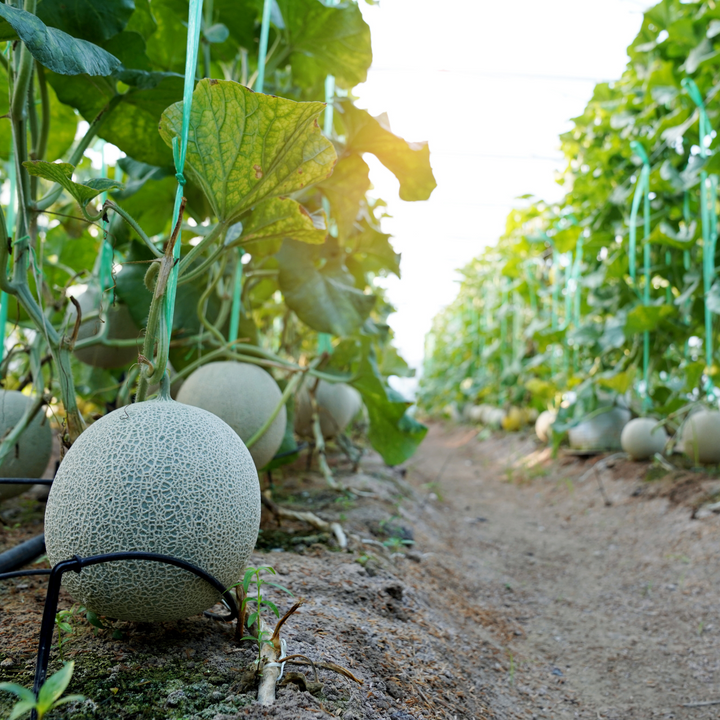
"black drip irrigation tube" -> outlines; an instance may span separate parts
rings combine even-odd
[[[45,545],[44,534],[40,534],[4,552],[0,553],[0,573],[7,573],[18,569],[31,562],[45,553]]]
[[[237,605],[230,591],[226,589],[220,581],[204,570],[190,563],[175,557],[154,553],[134,551],[96,555],[84,558],[76,555],[71,559],[58,562],[52,569],[24,570],[4,573],[0,574],[0,580],[29,575],[48,575],[49,579],[40,632],[33,690],[36,698],[47,674],[62,576],[66,571],[80,573],[84,567],[110,562],[126,560],[147,560],[175,566],[186,570],[201,578],[216,589],[222,595],[222,601],[229,610],[229,614],[225,616],[205,611],[205,615],[211,619],[228,622],[237,619],[239,614]],[[31,720],[37,719],[36,711],[32,711]]]

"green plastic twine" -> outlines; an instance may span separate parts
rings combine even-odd
[[[101,294],[115,285],[112,280],[113,260],[114,255],[112,246],[108,240],[107,231],[107,226],[103,215],[102,225],[103,237],[101,243],[100,255],[99,280]],[[101,177],[106,177],[107,171],[105,156],[105,141],[100,140],[101,164]],[[107,199],[107,192],[102,192],[101,199],[104,204]],[[115,294],[113,289],[112,305]]]
[[[717,185],[717,177],[713,176],[708,188],[708,173],[702,169],[700,176],[700,197],[703,246],[703,277],[705,298],[708,297],[715,275],[714,261],[717,236],[717,222],[715,208]],[[708,155],[706,143],[711,133],[711,128],[702,96],[695,82],[691,78],[686,78],[681,81],[683,87],[697,107],[699,112],[699,138],[700,155],[704,160]],[[705,344],[706,366],[711,367],[713,363],[713,333],[712,313],[705,303]],[[709,400],[715,396],[712,380],[708,377],[706,383],[706,392]],[[711,198],[707,197],[709,188],[711,192]]]
[[[172,226],[174,230],[179,220],[180,208],[182,203],[184,186],[186,182],[183,172],[186,158],[190,117],[198,57],[199,43],[199,35],[202,22],[202,14],[203,0],[190,0],[183,100],[183,117],[181,133],[181,139],[173,138],[173,153],[176,172],[175,176],[178,181],[173,212]],[[178,266],[176,262],[170,274],[165,295],[165,315],[166,325],[165,332],[170,336],[173,325],[175,299],[177,290]],[[181,250],[181,241],[178,239],[173,250],[174,259],[179,259]]]
[[[642,160],[642,167],[633,199],[631,211],[629,232],[630,240],[629,256],[630,274],[637,294],[635,261],[636,247],[637,219],[641,197],[643,201],[643,215],[644,245],[643,249],[644,265],[643,270],[645,278],[642,300],[644,306],[648,306],[650,302],[650,244],[648,240],[650,233],[650,208],[649,191],[650,165],[648,156],[643,146],[638,141],[633,141],[630,148]],[[647,409],[650,403],[649,390],[649,331],[644,331],[643,336],[643,381],[644,385],[643,398],[643,408]]]
[[[253,89],[257,92],[263,93],[264,89],[265,67],[266,62],[269,31],[271,12],[272,0],[264,0],[260,39],[259,53],[258,58],[258,72],[256,81]]]

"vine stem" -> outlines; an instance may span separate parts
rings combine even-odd
[[[273,411],[263,424],[245,444],[248,449],[254,445],[267,431],[272,424],[282,408],[287,402],[290,397],[295,391],[299,383],[304,378],[304,373],[296,373],[288,382],[286,387],[278,403]]]
[[[166,368],[169,345],[168,337],[172,328],[165,328],[165,307],[164,300],[170,275],[175,265],[175,259],[173,253],[175,244],[179,236],[186,199],[182,198],[177,223],[165,248],[155,285],[153,297],[150,308],[142,354],[146,360],[147,366],[142,368],[135,402],[141,402],[145,400],[149,383],[158,382],[164,373]],[[158,330],[162,333],[163,337],[159,343],[162,351],[156,365],[152,364],[156,342],[158,341]]]
[[[321,427],[320,420],[319,409],[315,394],[317,386],[317,381],[312,388],[308,388],[312,411],[312,425],[319,466],[322,473],[329,486],[334,489],[340,489],[327,462],[325,442]],[[325,358],[324,354],[321,359]]]

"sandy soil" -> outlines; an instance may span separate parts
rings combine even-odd
[[[653,718],[718,718],[720,705],[683,707],[684,703],[720,701],[720,576],[717,571],[720,542],[720,515],[700,512],[693,520],[693,510],[719,490],[718,481],[702,473],[670,473],[662,480],[646,482],[647,463],[622,462],[598,475],[611,506],[605,505],[596,474],[586,472],[595,461],[566,457],[552,463],[532,439],[507,434],[479,443],[473,431],[435,426],[411,466],[411,476],[423,479],[444,501],[432,503],[432,529],[443,545],[436,547],[456,574],[464,576],[463,590],[471,603],[503,613],[515,636],[502,647],[506,655],[501,671],[516,698],[508,705],[509,716],[622,720]]]
[[[350,552],[339,552],[331,538],[298,523],[278,524],[266,514],[253,563],[274,565],[282,582],[306,603],[285,627],[288,652],[341,664],[363,681],[362,685],[320,668],[318,686],[307,668],[289,668],[306,674],[281,687],[275,707],[265,710],[255,705],[253,684],[245,673],[254,653],[233,640],[234,626],[197,616],[178,623],[149,625],[115,623],[120,639],[110,630],[95,632],[79,614],[64,653],[77,663],[71,690],[91,698],[51,715],[58,718],[169,718],[186,720],[276,717],[285,720],[323,716],[363,719],[419,720],[423,718],[581,718],[611,720],[658,718],[718,718],[720,705],[686,707],[682,704],[720,700],[720,659],[717,556],[720,545],[720,515],[696,509],[720,489],[720,482],[708,474],[679,472],[648,482],[648,465],[621,461],[594,474],[590,469],[597,460],[562,457],[554,462],[529,436],[503,435],[481,441],[474,429],[435,425],[407,468],[390,471],[371,453],[355,475],[336,457],[337,476],[349,491],[338,495],[325,487],[320,476],[299,464],[275,477],[275,500],[293,509],[309,509],[327,520],[340,520],[351,536]],[[34,663],[34,646],[44,594],[44,580],[17,580],[0,586],[0,679],[30,685]],[[27,495],[2,505],[0,543],[9,547],[41,530],[42,501]],[[285,610],[293,601],[278,593],[271,596]],[[0,696],[0,716],[5,717],[11,704]],[[61,608],[72,608],[72,599],[64,595]],[[56,650],[51,668],[60,667]]]

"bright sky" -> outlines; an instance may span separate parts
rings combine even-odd
[[[563,168],[557,136],[569,127],[568,119],[581,113],[597,81],[619,78],[627,62],[626,49],[640,28],[643,11],[655,3],[642,0],[520,0],[493,2],[486,0],[383,0],[376,6],[359,3],[372,31],[374,60],[367,82],[357,89],[361,104],[374,114],[387,111],[393,131],[411,141],[428,140],[438,186],[427,203],[407,203],[398,199],[398,181],[369,155],[374,193],[388,201],[393,220],[386,220],[385,231],[393,234],[396,249],[402,253],[402,280],[391,279],[385,284],[398,311],[390,319],[399,349],[413,367],[421,367],[424,338],[436,313],[456,296],[456,271],[503,233],[505,218],[518,196],[529,192],[554,201],[562,196],[561,188],[554,183],[554,173]]]

